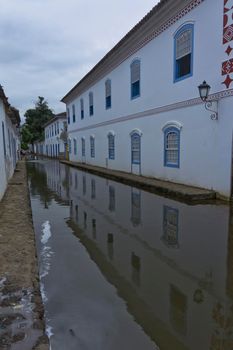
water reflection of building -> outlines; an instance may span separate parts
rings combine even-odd
[[[232,236],[229,226],[230,213],[228,206],[204,205],[191,206],[149,193],[61,165],[57,162],[45,161],[43,167],[40,164],[40,171],[44,172],[49,189],[61,199],[70,201],[70,224],[104,275],[117,289],[118,294],[126,301],[129,312],[161,349],[212,349],[224,349],[229,350],[233,348],[232,332],[233,328],[233,316],[232,309],[233,287],[232,276],[233,262]]]
[[[228,243],[229,221],[229,210],[227,206],[202,205],[192,206],[161,197],[102,178],[70,168],[70,196],[72,224],[73,229],[79,228],[78,233],[81,240],[108,279],[115,285],[120,295],[127,301],[130,312],[161,348],[179,349],[215,349],[218,344],[223,344],[223,349],[232,349],[233,343],[231,333],[233,325],[231,319],[232,295],[227,295],[226,284],[230,271],[227,271],[226,258]],[[220,320],[225,320],[223,325]]]

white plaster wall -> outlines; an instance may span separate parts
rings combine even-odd
[[[0,180],[0,201],[3,196],[7,187],[7,184],[14,172],[16,164],[17,164],[18,158],[17,152],[19,143],[19,137],[15,128],[11,121],[6,114],[3,102],[0,99]],[[6,156],[4,156],[3,136],[2,129],[2,121],[4,124],[5,136]],[[9,134],[8,132],[9,129]]]
[[[229,197],[231,192],[231,166],[233,121],[231,114],[233,103],[233,97],[221,99],[219,103],[219,121],[212,121],[203,104],[177,109],[143,118],[134,119],[102,126],[100,123],[113,120],[120,117],[126,117],[133,114],[198,97],[198,91],[197,86],[205,79],[211,86],[211,92],[218,92],[223,90],[221,71],[221,64],[224,59],[222,43],[223,17],[223,2],[218,0],[205,0],[204,2],[170,27],[88,90],[66,105],[70,110],[70,122],[68,129],[70,139],[77,138],[78,146],[78,154],[74,157],[73,148],[69,159],[76,161],[82,161],[81,152],[81,136],[86,138],[86,162],[94,165],[105,166],[108,155],[107,133],[112,129],[115,133],[115,160],[108,160],[106,165],[110,168],[131,172],[130,132],[136,128],[142,130],[141,165],[141,174],[176,182],[215,190],[224,196]],[[186,22],[194,22],[194,59],[193,76],[175,83],[173,82],[174,34]],[[164,167],[163,138],[162,128],[168,121],[176,121],[182,124],[180,155],[180,169]],[[134,58],[139,58],[141,62],[141,97],[130,100],[130,64]],[[108,77],[112,81],[112,108],[105,111],[105,82]],[[91,90],[94,95],[94,115],[90,117],[88,95]],[[90,158],[90,135],[95,135],[95,158]],[[80,110],[80,98],[84,99],[85,118],[81,121]],[[76,122],[72,123],[72,103],[76,108]]]

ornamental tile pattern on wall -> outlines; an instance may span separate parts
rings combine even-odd
[[[225,85],[227,89],[229,89],[233,81],[233,58],[229,58],[232,56],[233,47],[229,44],[233,41],[233,0],[223,0],[223,39],[222,37],[224,48],[225,53],[228,57],[227,60],[222,63],[222,76],[226,76],[225,80],[221,83]]]

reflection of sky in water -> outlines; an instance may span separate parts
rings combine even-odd
[[[53,332],[51,345],[58,350],[69,341],[69,349],[75,349],[79,346],[84,349],[156,349],[155,342],[162,349],[232,349],[233,316],[232,312],[233,280],[231,269],[233,265],[233,242],[229,233],[231,231],[229,206],[211,204],[190,206],[172,199],[160,197],[150,193],[70,168],[53,161],[44,161],[34,173],[31,165],[30,176],[34,222],[38,238],[48,243],[37,242],[43,276],[43,282],[46,293],[46,314]],[[41,179],[42,185],[32,179]],[[44,229],[41,236],[42,224]]]

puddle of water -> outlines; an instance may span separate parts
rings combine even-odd
[[[10,291],[10,289],[7,277],[0,278],[0,349],[5,350],[11,349],[14,350],[29,350],[33,348],[40,336],[44,333],[34,325],[34,315],[33,310],[35,306],[31,301],[33,296],[31,290],[24,290]]]
[[[47,329],[52,349],[75,349],[116,350],[120,349],[148,350],[152,349],[193,350],[229,350],[233,349],[233,232],[231,209],[227,206],[211,204],[191,206],[168,198],[164,198],[147,192],[71,168],[50,160],[28,163],[28,169],[34,225],[35,227],[40,268],[41,289],[46,311]]]

